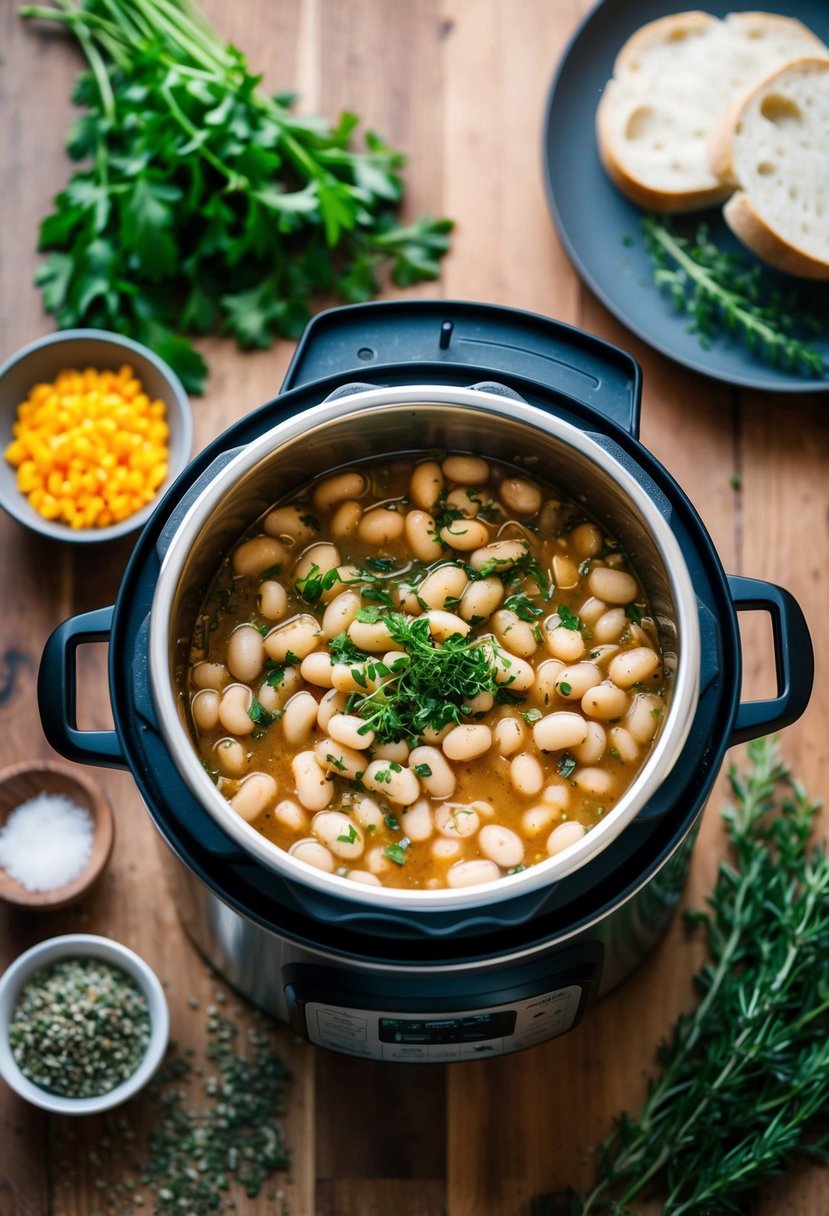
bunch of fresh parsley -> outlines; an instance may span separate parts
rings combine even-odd
[[[588,1196],[544,1196],[533,1205],[533,1216],[633,1216],[655,1199],[663,1216],[722,1216],[747,1211],[747,1201],[763,1182],[781,1172],[795,1152],[825,1160],[829,1146],[829,974],[829,863],[824,846],[810,844],[816,805],[788,772],[772,739],[751,743],[747,771],[730,770],[733,803],[723,811],[734,859],[722,865],[707,911],[689,914],[689,922],[705,929],[710,959],[696,977],[701,1002],[681,1017],[660,1053],[662,1068],[638,1114],[623,1113],[602,1148],[598,1180]]]
[[[406,158],[369,131],[362,151],[351,147],[358,117],[345,112],[333,128],[321,119],[297,117],[291,110],[292,97],[266,95],[239,49],[224,45],[190,0],[59,0],[56,8],[27,6],[21,15],[59,21],[77,38],[90,67],[77,80],[72,100],[85,110],[72,125],[67,145],[70,156],[84,165],[74,173],[40,228],[40,248],[53,251],[36,272],[46,308],[62,328],[80,325],[116,330],[145,343],[170,363],[191,391],[202,391],[207,367],[184,334],[202,335],[217,331],[234,336],[242,347],[267,347],[277,336],[298,337],[318,300],[364,301],[379,292],[378,270],[385,264],[400,287],[436,277],[452,225],[447,219],[422,218],[404,226],[395,219],[403,188],[398,172]]]

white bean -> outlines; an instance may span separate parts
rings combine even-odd
[[[479,549],[487,544],[490,534],[486,524],[479,520],[463,518],[453,520],[439,530],[440,538],[449,546],[457,551],[468,552]]]
[[[242,780],[237,791],[230,800],[230,804],[234,811],[247,822],[251,822],[259,816],[276,796],[277,790],[277,783],[273,777],[263,772],[251,772]]]
[[[525,836],[535,836],[549,829],[552,822],[560,816],[555,807],[546,802],[542,802],[527,809],[521,817],[521,829]]]
[[[579,556],[583,558],[594,557],[601,551],[603,543],[602,533],[596,525],[591,523],[584,523],[575,527],[570,536],[571,543]]]
[[[525,856],[525,847],[520,837],[512,830],[502,825],[496,824],[487,824],[479,831],[478,842],[481,852],[488,858],[503,869],[511,869],[521,864]]]
[[[348,627],[346,632],[357,647],[365,652],[376,653],[385,652],[394,640],[385,621],[381,619],[375,622],[361,621],[355,618]]]
[[[463,847],[460,840],[439,835],[432,843],[431,848],[432,855],[437,862],[444,863],[452,861],[460,855]]]
[[[379,878],[369,871],[358,869],[353,869],[348,872],[345,877],[349,881],[355,882],[364,885],[379,886],[383,885]]]
[[[404,526],[406,541],[409,548],[419,560],[428,563],[434,560],[441,555],[444,549],[438,534],[436,522],[430,513],[416,509],[408,511],[405,517]]]
[[[508,757],[518,750],[524,743],[526,736],[526,729],[523,722],[518,718],[510,716],[506,716],[499,719],[493,727],[493,740],[499,755]]]
[[[559,554],[552,557],[552,568],[553,582],[558,589],[565,590],[572,589],[578,585],[580,577],[576,564],[567,556]]]
[[[289,540],[295,545],[306,544],[313,540],[318,528],[313,516],[305,510],[295,506],[286,506],[272,509],[265,517],[263,523],[264,531],[270,536]]]
[[[466,589],[468,578],[462,566],[452,563],[448,563],[438,567],[427,575],[417,588],[417,597],[430,609],[443,610],[449,602],[454,604]]]
[[[330,775],[341,776],[349,780],[360,780],[368,763],[365,754],[338,742],[329,736],[317,742],[314,747],[314,752],[318,764]]]
[[[261,615],[270,620],[277,621],[281,620],[286,614],[288,605],[287,593],[283,585],[274,579],[267,579],[260,584],[258,595],[258,607]]]
[[[603,601],[591,595],[579,608],[578,615],[583,623],[589,626],[594,626],[596,622],[607,610],[609,606]]]
[[[593,662],[583,661],[576,664],[567,666],[560,671],[556,684],[558,695],[567,700],[579,700],[589,689],[602,681],[601,673]]]
[[[471,624],[478,624],[486,620],[498,607],[505,594],[503,582],[497,576],[493,575],[485,578],[469,582],[462,594],[458,611],[460,616]]]
[[[579,768],[575,771],[573,779],[577,787],[590,796],[599,797],[605,797],[612,792],[613,784],[613,777],[602,768],[588,766]]]
[[[424,790],[433,798],[449,798],[454,792],[456,782],[454,772],[439,749],[431,746],[419,746],[412,750],[408,758],[408,764],[416,773]]]
[[[618,607],[609,609],[600,616],[593,626],[593,638],[600,643],[616,643],[628,624],[623,608]]]
[[[312,500],[315,507],[321,511],[328,510],[346,499],[359,498],[365,493],[368,487],[368,479],[364,474],[350,470],[331,475],[322,480],[314,489]]]
[[[500,609],[492,616],[492,627],[496,637],[503,647],[512,654],[526,659],[532,656],[538,648],[538,643],[530,623],[521,620],[516,613],[509,609]]]
[[[515,756],[511,761],[509,773],[511,783],[516,792],[525,796],[534,796],[542,789],[544,778],[543,769],[537,758],[530,753],[524,752]]]
[[[376,507],[364,514],[357,528],[357,534],[364,543],[374,546],[381,546],[398,539],[404,534],[404,518],[402,514],[390,507]]]
[[[266,710],[271,712],[280,707],[300,688],[302,681],[299,668],[292,666],[278,667],[272,669],[258,691],[257,698]]]
[[[549,855],[555,855],[575,844],[586,835],[586,830],[582,824],[576,821],[567,821],[554,828],[546,842],[546,848]]]
[[[334,794],[334,786],[318,762],[317,757],[313,751],[303,751],[296,754],[291,762],[297,797],[302,806],[311,811],[321,810],[328,806]]]
[[[232,777],[239,777],[244,772],[248,762],[247,752],[238,739],[222,738],[214,745],[213,752],[219,767],[225,775]]]
[[[459,512],[466,518],[472,518],[476,517],[481,507],[481,503],[475,490],[459,487],[446,494],[445,505],[452,511]]]
[[[471,626],[461,618],[453,613],[437,609],[431,609],[424,614],[429,626],[429,631],[432,637],[441,642],[455,635],[467,636],[470,632]]]
[[[545,716],[536,722],[533,727],[533,738],[536,745],[541,751],[558,751],[577,746],[583,743],[587,736],[587,722],[580,714],[568,711],[557,711]]]
[[[607,743],[607,736],[604,728],[599,721],[590,721],[587,725],[587,736],[583,743],[573,748],[573,755],[579,764],[595,765],[603,757]]]
[[[320,645],[322,635],[316,618],[309,614],[301,613],[277,625],[269,631],[264,640],[264,647],[268,656],[278,663],[284,663],[289,653],[295,655],[297,659],[302,660]]]
[[[562,778],[558,778],[543,788],[541,795],[542,801],[552,806],[560,813],[567,811],[571,801],[571,786]]]
[[[527,542],[514,540],[494,542],[474,551],[469,560],[474,569],[480,570],[485,566],[492,565],[492,569],[502,571],[509,568],[526,556],[529,550]]]
[[[559,696],[558,683],[561,673],[566,666],[560,659],[547,659],[540,663],[536,669],[535,687],[542,704],[546,706]]]
[[[617,686],[627,689],[637,683],[641,683],[653,674],[659,666],[659,658],[655,651],[648,647],[637,647],[630,650],[619,653],[611,661],[608,668],[608,674],[610,678]]]
[[[347,695],[333,687],[324,694],[318,706],[317,723],[321,730],[326,731],[331,718],[335,714],[344,711],[347,701]]]
[[[410,751],[408,743],[404,740],[382,743],[374,746],[372,753],[372,759],[385,759],[400,764],[407,764]]]
[[[468,712],[471,716],[478,716],[487,713],[492,707],[494,703],[494,698],[492,694],[486,691],[481,691],[464,703],[464,712]]]
[[[332,536],[339,540],[352,536],[357,532],[363,513],[361,504],[353,500],[346,500],[338,506],[330,522],[330,531]]]
[[[328,731],[332,738],[337,742],[359,751],[369,748],[374,742],[376,735],[374,730],[368,728],[366,721],[357,715],[352,714],[336,713],[328,721]]]
[[[638,592],[638,584],[632,575],[609,566],[594,566],[588,576],[587,583],[588,589],[592,594],[610,604],[617,605],[625,605],[636,599]]]
[[[333,661],[330,654],[326,651],[314,651],[303,659],[300,665],[300,674],[305,681],[318,687],[328,689],[332,688],[332,673]]]
[[[453,838],[463,838],[475,836],[480,827],[480,818],[474,807],[466,805],[462,806],[442,805],[435,810],[434,817],[435,825],[442,836]]]
[[[254,729],[255,724],[249,714],[253,701],[253,695],[250,688],[243,684],[235,683],[227,686],[222,692],[219,707],[219,718],[223,728],[233,735],[243,736],[251,733]]]
[[[442,472],[449,481],[464,485],[475,485],[487,483],[489,476],[489,467],[486,461],[479,457],[463,454],[454,454],[446,457],[441,464]]]
[[[493,862],[486,859],[473,859],[454,863],[448,870],[446,874],[446,883],[449,888],[458,888],[476,885],[497,879],[501,875],[498,866]]]
[[[329,542],[319,542],[311,545],[302,551],[295,564],[292,575],[295,584],[302,582],[314,571],[315,575],[322,576],[339,567],[341,560],[338,548]]]
[[[469,724],[465,723],[452,728],[442,741],[441,745],[445,756],[453,761],[468,761],[483,755],[492,745],[492,733],[490,728],[483,724]]]
[[[409,805],[416,801],[420,793],[420,785],[417,777],[411,769],[402,767],[394,762],[380,759],[372,761],[364,771],[363,782],[367,788],[382,794],[397,805]]]
[[[256,626],[249,624],[242,624],[233,629],[228,640],[226,657],[229,670],[236,680],[251,682],[256,679],[263,667],[265,656],[263,636]]]
[[[347,590],[339,593],[326,607],[322,619],[321,625],[324,636],[330,639],[347,630],[356,617],[362,604],[361,594],[353,590]]]
[[[598,666],[608,663],[610,659],[619,652],[619,645],[607,643],[594,646],[589,653],[589,659]]]
[[[191,711],[194,723],[200,732],[205,732],[215,729],[219,722],[219,709],[220,699],[219,694],[215,689],[205,688],[198,691],[193,697],[191,703]]]
[[[369,850],[365,857],[365,863],[369,871],[374,875],[380,875],[385,874],[394,868],[394,864],[390,860],[385,854],[382,846],[377,846]]]
[[[312,838],[307,838],[296,842],[288,849],[289,854],[297,860],[318,869],[332,874],[336,867],[335,859],[329,850],[317,840]]]
[[[546,649],[553,657],[561,660],[566,663],[574,663],[581,659],[585,652],[585,643],[579,630],[567,628],[558,623],[558,617],[555,615],[545,621],[542,632]]]
[[[312,694],[306,691],[301,691],[294,694],[285,704],[281,721],[285,741],[292,746],[297,746],[305,744],[313,728],[316,724],[318,709],[318,703]]]
[[[636,694],[630,707],[623,724],[637,743],[643,745],[649,742],[653,737],[664,712],[664,706],[661,700],[652,694]]]
[[[194,665],[191,671],[191,677],[193,682],[198,688],[220,690],[228,683],[229,674],[224,664],[207,661],[200,661]]]
[[[438,500],[444,484],[444,478],[439,464],[434,461],[425,461],[416,465],[412,473],[409,486],[409,496],[416,506],[426,511],[432,511]]]
[[[629,698],[627,693],[608,680],[588,690],[581,700],[581,706],[585,714],[592,718],[606,721],[620,718],[626,713],[629,703]]]
[[[307,832],[309,825],[309,818],[307,812],[296,802],[290,799],[283,799],[276,804],[273,813],[274,820],[286,829],[296,833],[302,833]]]
[[[369,833],[378,831],[384,822],[384,815],[383,811],[376,801],[367,795],[361,794],[356,797],[351,805],[351,812],[361,826]]]
[[[417,843],[431,838],[434,833],[434,819],[428,799],[420,797],[417,801],[403,811],[401,817],[401,830],[411,841]]]
[[[611,749],[616,752],[622,762],[628,764],[633,763],[639,756],[639,745],[628,729],[621,726],[613,726],[609,732],[609,741]]]
[[[542,495],[540,489],[533,483],[522,478],[505,478],[500,484],[498,492],[506,506],[522,518],[527,518],[536,514],[540,509],[542,502]]]
[[[243,576],[257,576],[271,567],[283,568],[290,559],[289,551],[280,542],[271,536],[259,536],[244,542],[235,549],[232,558],[232,567],[235,574]]]
[[[312,831],[334,856],[346,860],[356,860],[364,852],[364,839],[362,833],[349,816],[340,811],[332,810],[325,810],[314,815],[311,825]]]

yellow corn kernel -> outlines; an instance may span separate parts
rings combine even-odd
[[[165,403],[158,399],[150,400],[131,367],[125,364],[117,370],[63,369],[52,382],[33,385],[25,401],[18,404],[11,440],[4,451],[6,461],[16,470],[17,486],[43,518],[63,520],[70,528],[104,527],[131,516],[154,498],[167,473],[168,434]]]

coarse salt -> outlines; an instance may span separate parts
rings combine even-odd
[[[91,855],[94,827],[92,818],[87,810],[62,794],[40,793],[16,807],[9,815],[0,833],[0,866],[29,892],[50,891],[71,882],[85,867]]]

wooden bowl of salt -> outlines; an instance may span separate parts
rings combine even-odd
[[[24,908],[50,910],[66,907],[86,894],[103,872],[112,851],[114,832],[112,811],[104,792],[83,772],[57,761],[33,760],[16,764],[0,771],[0,899]]]

